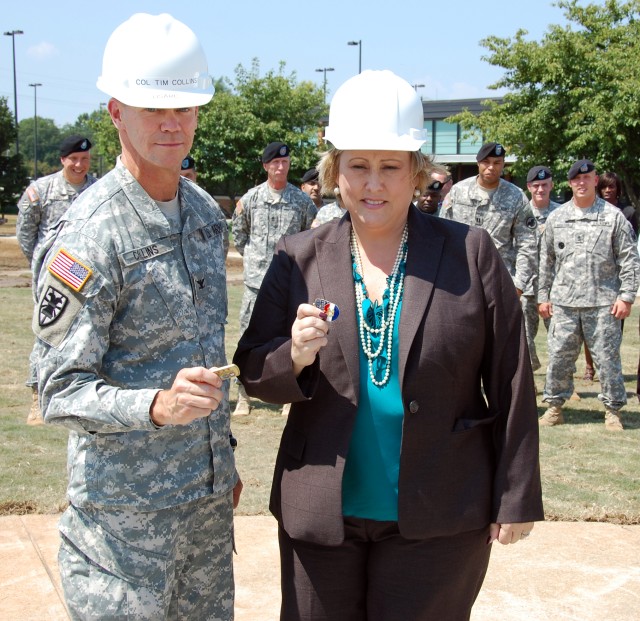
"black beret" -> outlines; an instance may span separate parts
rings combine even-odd
[[[90,150],[93,144],[85,137],[78,135],[71,135],[63,140],[60,146],[60,156],[65,157],[76,152],[86,152]]]
[[[301,180],[301,184],[307,183],[318,180],[319,176],[319,171],[315,168],[313,168],[306,171]]]
[[[533,166],[529,171],[527,175],[527,184],[537,180],[541,180],[552,179],[552,174],[550,169],[544,166]]]
[[[281,142],[273,142],[268,144],[263,153],[262,158],[262,163],[267,163],[276,158],[285,157],[289,155],[289,149],[287,145]]]
[[[573,164],[569,170],[568,175],[568,179],[571,180],[580,174],[588,173],[595,170],[595,165],[590,160],[582,159],[577,161]]]
[[[189,155],[183,159],[181,163],[181,170],[195,169],[195,160]]]
[[[427,186],[427,190],[438,191],[442,190],[444,184],[441,181],[437,180],[433,180],[431,184]]]
[[[492,142],[487,143],[483,144],[477,154],[476,159],[479,162],[483,160],[488,157],[505,157],[506,153],[504,147],[500,143]]]

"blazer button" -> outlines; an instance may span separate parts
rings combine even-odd
[[[409,405],[409,409],[410,413],[414,414],[418,412],[419,408],[419,404],[417,401],[413,400],[414,401],[411,401]]]

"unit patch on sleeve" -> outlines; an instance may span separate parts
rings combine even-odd
[[[81,263],[62,248],[56,254],[53,260],[48,267],[48,271],[54,276],[77,292],[80,292],[83,287],[92,274],[92,270]]]
[[[49,286],[40,304],[38,314],[38,320],[39,326],[44,327],[53,323],[61,316],[69,301],[69,298],[53,287]]]

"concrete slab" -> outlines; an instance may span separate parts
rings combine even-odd
[[[606,621],[637,621],[640,615],[640,526],[621,526],[609,524],[548,522],[538,523],[528,540],[512,546],[494,544],[488,575],[471,617],[472,621]],[[0,517],[0,619],[24,621],[66,620],[56,562],[58,539],[56,524],[58,516],[33,515]],[[279,618],[279,569],[276,522],[269,516],[237,516],[235,520],[236,548],[238,553],[234,558],[236,586],[236,621],[270,621]]]

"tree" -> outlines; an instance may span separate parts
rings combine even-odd
[[[28,180],[19,154],[15,154],[16,127],[13,115],[9,109],[6,97],[0,97],[0,209],[3,215],[9,207],[13,212],[21,194],[27,186]]]
[[[270,71],[260,77],[258,60],[254,59],[250,71],[240,65],[235,69],[236,77],[235,84],[225,79],[218,81],[212,102],[200,109],[198,129],[192,153],[198,164],[198,183],[213,194],[223,194],[235,198],[265,179],[259,156],[269,142],[278,140],[289,144],[292,154],[290,178],[299,178],[305,170],[314,165],[318,158],[318,131],[321,126],[321,118],[327,113],[323,91],[311,82],[297,82],[295,71],[285,76],[285,62],[280,63],[278,72]]]
[[[513,171],[519,175],[535,164],[550,165],[558,179],[564,178],[572,162],[583,157],[593,160],[599,171],[611,170],[621,175],[628,198],[637,210],[640,205],[640,36],[640,0],[607,0],[601,4],[578,5],[578,0],[560,0],[556,5],[564,10],[568,26],[551,25],[540,42],[526,40],[527,30],[518,30],[513,38],[488,37],[480,43],[491,52],[482,59],[505,70],[503,77],[490,88],[509,88],[501,104],[486,102],[489,108],[476,117],[466,111],[452,118],[466,129],[479,128],[486,138],[501,141],[518,159]]]
[[[87,124],[94,138],[92,152],[93,168],[98,170],[99,174],[104,174],[115,167],[117,157],[121,152],[121,145],[119,139],[117,128],[114,126],[107,108],[100,108],[99,110],[92,112],[87,121]]]
[[[45,118],[38,116],[37,120],[38,158],[38,177],[53,173],[61,168],[60,161],[59,149],[62,138],[60,129],[56,125],[53,119]],[[35,125],[33,117],[26,117],[19,122],[20,132],[20,152],[31,177],[34,172],[34,157]]]

